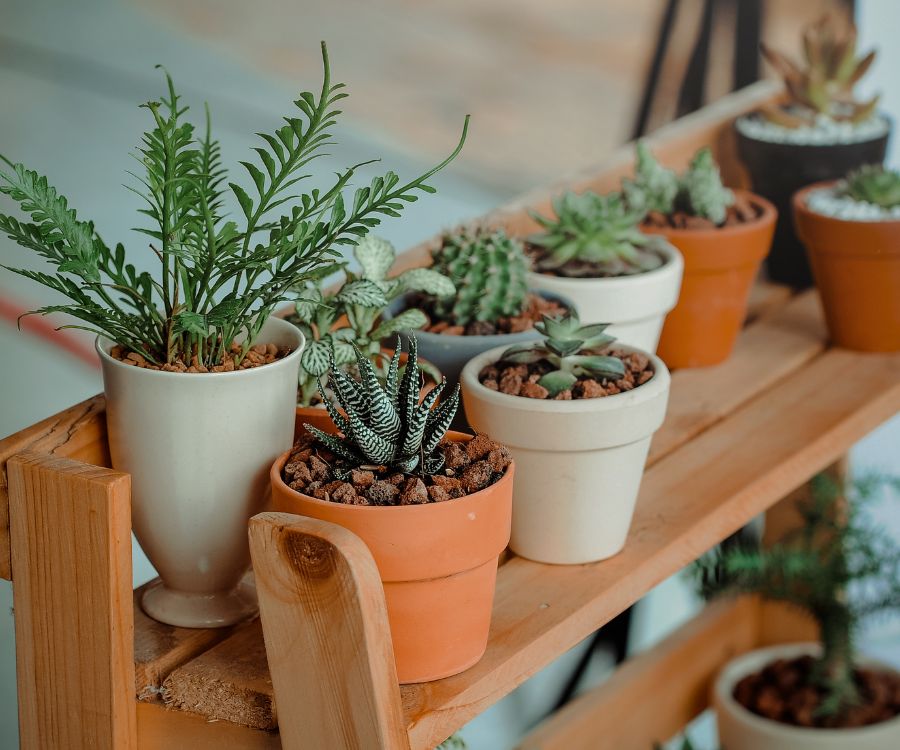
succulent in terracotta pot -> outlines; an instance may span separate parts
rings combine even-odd
[[[698,151],[682,175],[663,167],[655,158],[645,142],[638,142],[636,149],[635,178],[623,180],[622,190],[629,207],[646,211],[642,229],[645,233],[663,236],[680,251],[684,259],[684,275],[678,302],[666,317],[657,352],[671,368],[715,365],[729,356],[745,318],[749,294],[761,263],[769,250],[776,220],[776,211],[768,201],[747,191],[728,189],[723,185],[718,165],[707,147]]]
[[[331,422],[308,423],[299,443],[274,464],[271,475],[275,508],[336,523],[358,534],[369,547],[382,576],[399,678],[403,682],[420,682],[456,674],[478,661],[486,647],[498,558],[509,538],[514,465],[507,449],[483,435],[473,437],[447,431],[460,402],[458,388],[443,402],[437,403],[446,386],[446,380],[421,397],[415,338],[411,338],[407,367],[401,375],[399,341],[382,384],[370,360],[360,354],[356,362],[359,380],[332,364],[329,371],[329,389],[335,401],[322,392]]]
[[[783,100],[737,120],[735,124],[739,153],[750,174],[753,190],[775,204],[779,214],[772,254],[766,263],[772,280],[801,287],[812,284],[811,270],[802,246],[794,233],[790,217],[792,194],[811,183],[841,178],[849,171],[866,164],[883,163],[891,127],[889,118],[877,109],[879,97],[860,100],[855,93],[856,86],[872,65],[876,56],[875,50],[859,55],[856,50],[857,34],[853,25],[834,16],[825,16],[802,31],[803,61],[798,61],[763,44],[762,53],[784,81],[786,94]]]
[[[663,422],[671,379],[664,363],[655,355],[614,341],[605,324],[583,324],[572,314],[561,318],[547,319],[538,326],[543,339],[509,348],[500,347],[477,356],[466,365],[461,375],[463,399],[469,423],[479,432],[483,432],[507,445],[517,463],[511,548],[521,556],[541,562],[567,564],[593,562],[617,554],[625,544],[652,434]]]

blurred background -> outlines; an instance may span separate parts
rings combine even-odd
[[[800,28],[826,10],[855,15],[863,47],[878,46],[880,55],[863,92],[880,91],[885,112],[900,117],[900,49],[900,5],[893,0],[767,0],[459,0],[425,3],[408,0],[255,0],[0,0],[0,153],[44,173],[83,217],[93,218],[104,237],[140,244],[133,231],[138,198],[121,187],[133,162],[129,158],[150,115],[137,105],[161,94],[163,78],[153,65],[164,63],[195,114],[208,101],[226,165],[245,157],[255,131],[270,129],[288,109],[299,91],[320,85],[319,39],[328,41],[334,79],[347,82],[349,94],[331,158],[318,162],[319,175],[374,156],[404,176],[441,159],[455,144],[465,113],[472,113],[470,137],[460,158],[435,180],[439,193],[420,201],[379,232],[403,248],[537,186],[601,160],[615,147],[769,73],[757,58],[758,39],[797,52]],[[55,333],[50,322],[29,317],[17,332],[17,315],[52,300],[47,291],[0,269],[0,438],[102,390],[89,336],[70,331]],[[468,726],[462,733],[473,750],[505,749],[557,704],[588,645],[582,644]],[[691,615],[699,605],[676,577],[645,598],[632,619],[628,649],[643,649]],[[13,615],[10,584],[0,581],[0,748],[17,748]],[[896,418],[856,447],[854,467],[900,468],[900,422]],[[862,645],[900,666],[900,636],[895,626],[875,623]],[[614,663],[614,645],[593,650],[581,688],[597,683]],[[33,265],[24,251],[0,237],[0,265]],[[135,585],[155,575],[135,544]],[[884,511],[885,522],[899,526],[896,513]],[[898,145],[893,143],[888,162],[897,166]]]

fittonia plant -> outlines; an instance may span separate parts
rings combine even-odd
[[[502,317],[518,315],[525,308],[528,292],[528,275],[530,264],[520,241],[507,236],[503,230],[464,230],[455,234],[445,235],[440,246],[432,251],[432,268],[448,277],[456,288],[455,294],[435,299],[432,306],[435,316],[454,325],[465,326],[474,321],[496,321]]]
[[[878,165],[867,165],[849,174],[841,191],[843,195],[857,201],[872,204],[884,209],[891,209],[900,207],[900,171],[886,169]]]
[[[616,339],[604,332],[609,324],[594,324],[582,326],[574,312],[558,318],[545,317],[534,326],[543,336],[541,340],[511,347],[502,354],[501,361],[523,364],[532,364],[543,361],[549,364],[553,369],[545,374],[538,380],[538,384],[547,389],[551,397],[571,388],[580,376],[587,376],[597,379],[619,380],[625,373],[625,366],[618,357],[594,353],[607,348]]]

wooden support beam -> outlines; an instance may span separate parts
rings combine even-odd
[[[131,546],[130,479],[128,475],[45,454],[23,453],[8,461],[20,740],[22,750],[132,750],[136,747]]]

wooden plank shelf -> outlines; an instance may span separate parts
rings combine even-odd
[[[506,555],[499,571],[487,652],[480,662],[460,675],[424,684],[401,686],[389,680],[394,666],[381,663],[390,643],[383,631],[383,599],[363,559],[349,566],[328,596],[345,596],[347,586],[362,586],[374,610],[353,626],[366,657],[347,685],[346,703],[361,707],[356,715],[322,710],[322,725],[341,727],[348,747],[431,748],[643,596],[651,588],[783,498],[845,453],[853,443],[900,410],[900,355],[860,354],[829,347],[815,291],[794,295],[788,289],[760,281],[753,292],[748,322],[730,359],[718,367],[674,372],[666,423],[654,437],[632,527],[624,551],[610,560],[589,565],[549,566]],[[316,732],[304,738],[303,712],[311,697],[302,679],[311,652],[266,642],[258,619],[226,630],[194,630],[160,625],[144,615],[137,604],[138,591],[113,639],[103,617],[96,617],[98,632],[85,634],[110,651],[133,627],[133,667],[114,674],[134,710],[124,717],[119,693],[96,712],[98,746],[153,747],[320,747]],[[715,657],[691,665],[682,691],[644,734],[672,730],[701,704],[699,688],[726,656],[774,637],[763,625],[763,604],[743,602],[709,609],[700,620],[622,670],[602,691],[574,704],[522,746],[527,748],[590,747],[588,719],[623,703],[665,663],[682,663],[690,646],[716,635]],[[20,574],[23,565],[41,568],[33,554],[10,557],[9,507],[23,519],[33,514],[34,491],[11,471],[25,460],[35,476],[74,466],[108,467],[103,398],[96,397],[0,442],[0,574],[14,581],[17,609],[24,584],[41,594],[52,573]],[[650,143],[665,161],[681,166],[702,144],[713,147],[731,183],[741,184],[729,128],[733,118],[777,95],[771,85],[761,83],[655,133]],[[483,222],[522,233],[530,224],[526,208],[546,209],[550,196],[565,188],[609,190],[631,166],[631,146],[613,155],[607,164],[492,212]],[[309,523],[293,526],[277,513],[255,528],[255,543],[266,550],[265,563],[278,559],[276,537],[307,534]],[[93,468],[97,491],[96,503],[123,526],[121,473]],[[53,629],[55,647],[73,649],[80,631],[59,634],[60,624],[37,613],[36,627]],[[279,600],[268,612],[289,635],[298,607]],[[106,583],[93,605],[121,615],[121,600]],[[424,243],[401,258],[405,266],[424,264],[430,243]],[[59,696],[51,696],[55,712],[48,725],[65,724]],[[65,500],[52,488],[47,503]],[[110,670],[87,660],[81,668]],[[39,643],[32,658],[47,657]],[[798,632],[786,626],[778,634]]]

